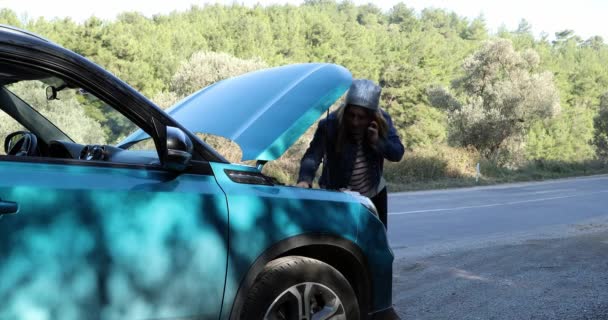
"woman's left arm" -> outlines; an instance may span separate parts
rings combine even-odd
[[[378,152],[382,154],[384,158],[390,161],[396,162],[400,161],[404,154],[405,150],[403,145],[399,137],[396,129],[393,125],[392,119],[389,114],[383,111],[383,115],[387,123],[388,127],[388,133],[386,138],[379,138],[377,142],[376,149]]]

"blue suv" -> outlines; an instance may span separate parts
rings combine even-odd
[[[0,26],[0,131],[5,141],[0,161],[0,319],[397,319],[391,301],[393,256],[384,229],[370,200],[353,193],[283,186],[261,172],[264,164],[277,158],[347,90],[352,80],[349,71],[333,64],[298,64],[263,70],[212,84],[164,111],[116,77],[86,59],[36,35],[7,26]],[[237,142],[243,150],[243,160],[256,160],[257,165],[232,164],[202,140],[197,133],[217,134]]]

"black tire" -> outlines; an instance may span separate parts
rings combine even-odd
[[[309,292],[314,311],[327,306],[326,311],[339,304],[337,314],[343,315],[335,319],[359,320],[360,316],[359,306],[354,291],[345,277],[333,267],[319,260],[298,256],[288,256],[271,261],[257,277],[248,294],[238,318],[242,320],[257,320],[264,319],[272,306],[273,313],[281,316],[268,319],[290,319],[295,318],[293,312],[298,312],[293,302],[297,300],[294,294],[286,292],[289,288],[293,291],[295,287],[298,293]],[[325,299],[333,294],[338,299]]]

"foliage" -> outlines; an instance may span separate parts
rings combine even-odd
[[[519,154],[517,150],[530,127],[536,120],[552,118],[560,112],[557,92],[553,84],[552,74],[548,72],[537,72],[540,60],[537,53],[530,49],[517,53],[509,40],[497,40],[485,43],[483,47],[465,60],[463,64],[464,76],[455,80],[452,86],[455,94],[439,90],[432,90],[430,100],[436,103],[436,106],[446,108],[449,112],[450,140],[457,145],[474,147],[487,157],[500,158],[505,152],[510,153],[506,160],[511,160]]]
[[[476,165],[480,159],[480,153],[471,148],[467,149],[443,146],[432,148],[422,148],[406,154],[401,161],[396,163],[385,162],[385,175],[388,180],[394,183],[406,183],[419,182],[449,178],[453,179],[474,177],[476,173]]]
[[[536,160],[569,161],[578,162],[594,158],[594,147],[589,143],[593,138],[593,121],[594,111],[586,108],[573,108],[569,107],[560,114],[556,118],[544,121],[539,121],[533,124],[528,133],[526,140],[525,151],[527,160]]]
[[[110,22],[93,17],[79,24],[68,18],[50,20],[21,18],[9,9],[0,9],[0,22],[30,30],[81,54],[108,69],[165,108],[187,95],[219,79],[268,66],[306,62],[328,62],[343,65],[357,78],[369,78],[382,84],[382,107],[390,113],[398,131],[411,156],[425,154],[424,158],[406,158],[417,165],[428,168],[440,163],[430,159],[458,158],[462,148],[447,147],[448,142],[456,146],[473,146],[485,161],[510,174],[533,163],[548,161],[585,163],[596,156],[605,158],[608,111],[600,107],[600,98],[608,86],[608,46],[601,37],[580,38],[572,29],[558,32],[552,42],[547,36],[535,38],[527,21],[523,20],[515,30],[500,29],[496,34],[489,34],[483,18],[467,19],[442,9],[427,9],[417,12],[403,3],[397,4],[385,13],[373,4],[357,5],[349,1],[307,0],[301,5],[242,6],[237,4],[193,6],[189,10],[147,17],[135,12],[125,12]],[[301,154],[306,146],[306,136],[283,157],[265,168],[288,183],[293,180]],[[106,128],[105,141],[117,140],[122,124],[105,110],[85,104],[83,112],[92,122]],[[423,174],[407,169],[402,174],[430,177],[435,174]],[[226,153],[237,155],[236,150],[226,149]],[[436,172],[448,173],[438,165]],[[402,180],[415,179],[393,176]],[[9,126],[0,120],[2,128]]]
[[[593,140],[593,144],[596,149],[596,153],[599,158],[604,161],[608,161],[608,91],[602,95],[600,101],[599,112],[593,120],[594,130]]]
[[[66,91],[60,93],[62,94],[61,100],[56,100],[50,101],[46,100],[45,87],[42,82],[34,81],[25,81],[11,85],[10,90],[29,104],[35,107],[38,112],[48,119],[67,134],[70,138],[79,143],[92,144],[103,144],[107,143],[104,136],[100,136],[99,133],[103,132],[102,127],[98,121],[87,116],[85,110],[72,92]],[[4,131],[0,133],[3,137],[10,132]],[[6,130],[14,130],[14,126],[9,126]],[[6,128],[2,127],[3,131]]]
[[[180,96],[186,96],[211,84],[224,79],[267,67],[263,61],[256,59],[245,60],[237,58],[225,53],[203,52],[195,52],[186,62],[182,63],[175,74],[172,78],[170,91]]]

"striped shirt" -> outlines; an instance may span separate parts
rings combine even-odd
[[[372,182],[371,175],[370,165],[368,160],[364,152],[363,147],[363,136],[359,136],[355,138],[357,145],[356,151],[356,156],[350,180],[348,187],[350,190],[358,192],[363,195],[370,197],[376,195],[376,189]]]

